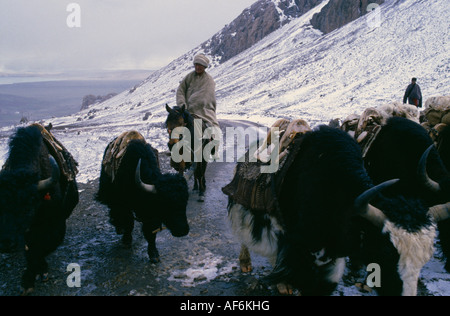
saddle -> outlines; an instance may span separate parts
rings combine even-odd
[[[77,168],[78,164],[68,150],[54,137],[50,131],[51,125],[48,127],[44,127],[43,125],[36,123],[32,124],[32,126],[36,126],[41,132],[43,139],[44,143],[52,156],[54,157],[60,169],[63,176],[67,183],[75,180],[75,176],[79,173]]]
[[[367,108],[361,116],[357,115],[351,115],[345,119],[341,127],[341,129],[352,135],[355,140],[357,141],[361,148],[363,157],[365,157],[371,145],[376,138],[381,128],[384,123],[384,117],[377,109],[373,108]]]
[[[343,122],[340,128],[348,133],[357,141],[361,148],[363,157],[365,158],[372,144],[375,140],[381,130],[382,126],[386,124],[387,120],[392,117],[403,117],[418,123],[419,121],[417,110],[414,106],[402,104],[394,101],[393,103],[387,104],[377,107],[367,107],[361,115],[353,114],[347,117]]]
[[[111,177],[113,183],[115,178],[115,177],[118,170],[120,166],[122,159],[125,155],[128,145],[132,140],[140,140],[145,142],[145,138],[138,132],[133,130],[131,131],[124,132],[120,135],[108,145],[102,162],[103,168],[107,175]],[[158,167],[159,169],[159,158],[157,149],[152,148],[157,158]]]
[[[256,152],[255,156],[258,160],[250,162],[250,149],[245,155],[245,161],[237,164],[235,171],[234,177],[230,183],[222,188],[222,192],[235,202],[257,213],[274,215],[279,213],[278,198],[285,175],[300,149],[305,133],[311,130],[306,122],[302,120],[295,120],[291,122],[285,119],[281,119],[274,123],[263,143]],[[278,128],[280,137],[279,162],[279,167],[277,172],[273,173],[261,173],[261,167],[265,165],[269,165],[269,162],[262,162],[262,154],[266,148],[273,148],[271,138],[272,132],[274,128]]]
[[[421,121],[421,125],[427,130],[430,136],[439,150],[441,145],[439,135],[450,123],[450,96],[441,96],[439,97],[432,97],[428,99],[425,106],[425,109],[422,113]]]

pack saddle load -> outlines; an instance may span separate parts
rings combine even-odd
[[[439,148],[439,141],[438,143],[439,133],[441,132],[448,126],[450,125],[450,96],[439,96],[435,97],[428,98],[425,104],[425,108],[421,115],[420,120],[422,126],[426,129],[438,148]]]
[[[376,138],[383,125],[385,125],[388,119],[395,116],[409,119],[419,123],[419,113],[416,107],[408,104],[404,104],[400,102],[395,102],[376,107],[367,107],[361,115],[353,114],[344,119],[340,128],[350,134],[359,144],[361,146],[363,157],[365,157],[371,145]]]
[[[67,183],[75,181],[75,178],[78,173],[78,164],[77,162],[70,153],[54,136],[51,132],[52,125],[45,126],[35,123],[30,125],[37,126],[41,133],[44,143],[49,151],[56,161],[60,169],[61,173],[63,177],[61,179]]]
[[[103,164],[105,172],[110,176],[113,183],[115,178],[116,173],[119,168],[122,159],[125,155],[127,147],[130,141],[134,140],[138,140],[145,141],[144,136],[135,130],[127,131],[121,134],[107,146],[102,164]],[[159,154],[157,150],[153,148],[156,158],[157,156],[157,162],[158,168],[160,167],[159,160]]]
[[[237,163],[234,176],[232,180],[229,184],[222,188],[223,193],[235,202],[255,212],[259,212],[267,214],[274,214],[274,212],[279,212],[277,198],[285,175],[296,155],[300,149],[302,140],[305,133],[311,130],[307,122],[301,119],[290,121],[286,119],[279,119],[272,125],[266,137],[253,156],[254,159],[250,159],[250,149],[245,155],[245,161]],[[271,151],[275,147],[271,139],[272,135],[279,135],[279,146],[278,159],[279,167],[277,171],[273,173],[261,173],[261,166],[269,165],[268,158]]]

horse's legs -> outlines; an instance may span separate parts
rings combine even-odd
[[[200,183],[199,182],[197,170],[199,169],[198,166],[199,163],[195,163],[192,165],[194,176],[194,185],[193,190],[196,191],[200,189],[199,187]]]
[[[199,190],[199,183],[200,185],[198,178],[199,163],[197,162],[196,162],[192,164],[191,168],[193,168],[194,182],[193,192]]]
[[[206,181],[205,176],[207,164],[206,160],[201,163],[201,173],[199,183],[200,181],[200,191],[203,192],[206,190]]]
[[[199,196],[199,201],[202,202],[204,201],[204,193],[206,189],[205,178],[205,174],[207,162],[203,161],[198,163],[197,164],[194,175],[195,175],[195,184],[197,185],[198,182]]]

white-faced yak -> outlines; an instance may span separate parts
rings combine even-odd
[[[0,173],[0,252],[11,252],[17,249],[25,249],[27,267],[22,277],[23,294],[28,294],[33,290],[36,277],[40,276],[47,281],[48,267],[45,257],[57,249],[63,240],[66,232],[66,220],[78,202],[78,191],[75,179],[76,169],[76,163],[71,156],[60,143],[56,144],[52,136],[43,139],[43,135],[51,135],[37,124],[24,128],[19,128],[9,141],[9,155]],[[48,142],[50,138],[54,141],[52,145]],[[59,162],[65,165],[59,167]]]
[[[99,188],[97,199],[109,207],[110,222],[115,226],[117,233],[123,234],[122,240],[124,244],[130,245],[132,241],[132,233],[135,219],[142,222],[142,231],[148,243],[148,254],[152,263],[159,262],[159,254],[155,244],[157,231],[164,225],[170,230],[173,236],[180,237],[187,235],[189,230],[186,214],[186,210],[188,199],[188,188],[185,178],[178,174],[163,174],[159,168],[157,152],[144,139],[138,132],[133,131],[124,133],[109,144],[105,151],[102,164]]]
[[[302,295],[330,295],[345,272],[346,257],[357,252],[366,264],[379,263],[382,273],[381,287],[377,288],[380,294],[406,295],[415,294],[420,270],[433,254],[433,244],[435,236],[435,225],[426,207],[421,204],[420,200],[401,196],[386,196],[382,193],[387,187],[396,187],[398,179],[389,180],[375,187],[365,169],[360,147],[349,135],[338,129],[321,126],[305,134],[299,142],[294,141],[288,161],[271,179],[278,204],[276,211],[269,213],[255,210],[241,204],[230,196],[228,210],[233,232],[243,243],[240,259],[244,271],[251,270],[251,262],[247,248],[271,259],[275,266],[268,280],[285,285],[279,288],[285,293],[290,293],[293,287],[298,289]],[[372,237],[360,250],[359,233],[369,231]],[[407,214],[413,224],[403,225],[403,214]],[[235,171],[239,172],[240,162]],[[284,176],[280,181],[279,174]]]
[[[450,207],[450,175],[437,150],[433,145],[433,141],[424,128],[416,122],[400,117],[392,117],[382,128],[370,147],[365,158],[365,167],[375,183],[380,183],[390,178],[395,177],[401,180],[397,186],[388,190],[386,194],[394,195],[398,194],[419,198],[423,205],[433,211],[442,214],[436,219],[439,232],[440,245],[444,255],[447,259],[446,268],[450,272],[450,221],[448,211]],[[406,230],[419,229],[418,223],[404,224]],[[412,220],[415,216],[411,214],[404,214],[405,220]],[[442,152],[450,150],[442,147]]]

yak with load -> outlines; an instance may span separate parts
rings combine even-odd
[[[110,208],[110,220],[118,233],[123,235],[122,240],[124,244],[128,245],[132,244],[132,235],[135,219],[142,223],[142,229],[144,236],[148,243],[148,254],[152,263],[160,262],[158,251],[156,247],[156,234],[165,225],[175,237],[186,236],[189,232],[189,227],[186,215],[186,210],[188,199],[188,188],[185,178],[178,174],[163,174],[159,167],[157,151],[147,143],[142,135],[135,131],[130,131],[122,134],[110,143],[105,150],[101,170],[99,188],[96,199]]]
[[[62,242],[66,232],[66,221],[77,204],[79,196],[75,178],[77,171],[76,162],[64,146],[55,139],[52,134],[41,125],[34,124],[27,127],[19,128],[9,141],[9,155],[0,173],[0,252],[10,252],[24,248],[27,266],[22,278],[23,294],[27,294],[34,290],[35,281],[38,276],[44,281],[48,280],[48,265],[45,259],[48,255],[55,251]]]

